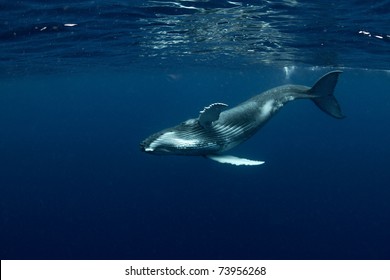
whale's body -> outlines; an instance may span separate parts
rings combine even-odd
[[[141,142],[141,150],[154,154],[188,155],[195,156],[206,156],[219,162],[240,165],[257,165],[265,162],[249,160],[221,154],[245,141],[256,133],[277,112],[288,102],[298,99],[304,98],[313,100],[316,105],[322,110],[333,117],[340,119],[344,117],[342,113],[339,105],[333,94],[334,89],[341,71],[333,71],[320,78],[314,86],[310,87],[299,85],[286,85],[273,88],[267,91],[255,96],[233,108],[223,111],[228,106],[223,103],[215,103],[204,108],[200,113],[199,117],[195,119],[190,119],[174,127],[168,128],[161,131],[150,136]]]

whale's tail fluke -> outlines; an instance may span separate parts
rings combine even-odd
[[[343,72],[341,71],[333,71],[326,74],[317,81],[314,85],[309,91],[308,94],[316,96],[312,100],[321,110],[335,118],[341,119],[345,117],[342,112],[340,106],[333,93],[335,87],[338,80],[338,76]]]

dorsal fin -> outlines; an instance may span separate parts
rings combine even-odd
[[[206,127],[210,125],[213,121],[218,120],[220,113],[229,106],[228,105],[223,103],[214,103],[208,106],[207,106],[201,111],[198,119],[199,123],[202,127]]]

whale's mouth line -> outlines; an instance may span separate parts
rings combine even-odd
[[[150,153],[154,150],[152,149],[149,147],[148,148],[146,144],[144,141],[140,143],[140,150],[143,152]]]
[[[145,144],[147,143],[142,142],[140,145],[140,150],[143,152],[150,154],[167,154],[172,152],[168,149],[159,147],[160,148],[154,148],[149,145]]]

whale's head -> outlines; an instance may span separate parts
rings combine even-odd
[[[204,155],[217,152],[220,148],[220,146],[210,134],[210,131],[204,128],[199,124],[197,119],[190,119],[174,127],[169,128],[153,134],[141,142],[140,145],[141,151],[152,154],[158,154],[162,155],[166,154],[179,155]]]

